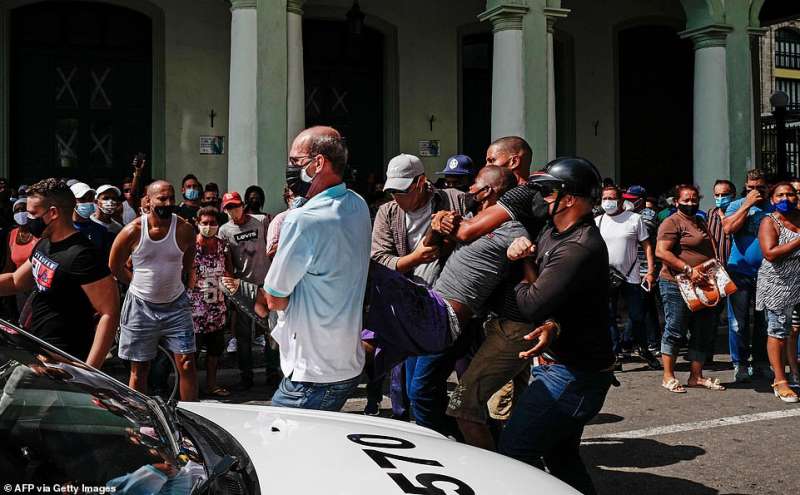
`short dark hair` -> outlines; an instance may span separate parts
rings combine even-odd
[[[211,191],[216,192],[218,195],[220,191],[217,184],[213,182],[210,182],[205,185],[204,191]]]
[[[187,180],[193,179],[198,182],[201,186],[202,188],[202,185],[197,177],[193,174],[189,173],[184,176],[181,182],[181,187],[185,187],[185,184]]]
[[[677,200],[683,190],[691,190],[697,193],[698,197],[702,197],[699,189],[696,185],[688,184],[678,184],[675,189],[675,200]]]
[[[35,183],[28,188],[27,193],[28,197],[37,196],[41,198],[45,207],[54,207],[58,209],[61,214],[70,215],[75,207],[76,201],[71,189],[67,185],[64,179],[48,178]]]
[[[718,185],[727,185],[731,188],[732,194],[736,195],[736,188],[732,181],[724,179],[720,179],[715,182],[713,187],[715,188]]]
[[[251,193],[255,192],[259,197],[262,208],[266,199],[264,190],[260,186],[256,185],[251,185],[246,188],[243,200],[246,202]]]
[[[218,217],[220,212],[216,207],[210,206],[206,206],[199,209],[196,214],[196,218],[198,223],[203,216],[210,216],[216,219],[219,224]]]
[[[768,181],[768,172],[763,169],[755,168],[748,171],[746,175],[746,181],[762,180]]]
[[[524,166],[529,166],[533,157],[533,152],[531,147],[526,140],[518,136],[507,136],[496,139],[490,146],[496,146],[509,153],[520,155],[522,161]]]
[[[769,189],[769,190],[768,194],[770,198],[774,195],[775,191],[780,187],[784,186],[789,187],[794,190],[797,194],[797,191],[791,183],[790,181],[781,181],[774,184],[773,183]]]
[[[615,191],[618,199],[622,199],[622,191],[618,186],[614,185],[608,185],[604,187],[603,187],[601,191],[602,196],[602,192],[609,191]]]
[[[338,136],[327,134],[313,133],[307,136],[308,156],[322,155],[330,160],[334,171],[338,176],[343,176],[347,164],[348,156],[348,151],[344,139]]]

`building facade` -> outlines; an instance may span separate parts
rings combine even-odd
[[[231,190],[258,183],[268,191],[268,209],[280,210],[287,147],[298,130],[310,124],[332,124],[347,137],[357,186],[381,181],[387,159],[401,151],[421,155],[430,175],[443,168],[446,156],[464,151],[480,164],[487,144],[496,137],[513,134],[524,136],[534,148],[534,167],[562,154],[577,154],[595,161],[603,174],[623,183],[642,183],[657,193],[678,182],[695,182],[706,192],[718,177],[741,183],[746,170],[756,165],[761,94],[759,40],[766,33],[764,14],[774,0],[347,0],[131,0],[64,1],[0,0],[0,173],[19,183],[51,174],[95,181],[118,180],[127,173],[132,155],[142,150],[151,158],[151,175],[177,182],[187,172]]]

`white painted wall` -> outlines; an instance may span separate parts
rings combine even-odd
[[[576,153],[587,158],[597,165],[602,175],[616,178],[617,151],[616,92],[617,68],[615,64],[615,26],[640,19],[644,25],[654,20],[668,18],[684,22],[684,12],[678,0],[616,0],[612,2],[592,0],[562,0],[562,7],[573,10],[566,19],[557,22],[556,28],[574,36],[576,92]],[[597,136],[594,135],[593,121],[599,121]]]

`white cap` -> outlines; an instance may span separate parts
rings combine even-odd
[[[387,168],[386,179],[383,190],[394,190],[405,191],[412,183],[414,178],[425,173],[424,166],[419,158],[413,155],[405,154],[400,154],[389,161]]]
[[[88,192],[94,192],[96,191],[85,183],[81,182],[76,182],[70,186],[71,191],[76,199],[80,199],[84,197]]]
[[[115,186],[107,184],[106,184],[99,186],[96,191],[96,195],[98,196],[104,193],[105,192],[110,190],[115,192],[118,198],[122,196],[122,194],[120,190]]]

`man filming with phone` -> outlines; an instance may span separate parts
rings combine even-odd
[[[609,267],[611,278],[617,277],[617,283],[611,283],[609,295],[609,327],[614,351],[617,357],[616,369],[621,372],[621,351],[622,337],[616,324],[617,302],[620,297],[624,298],[629,314],[631,331],[639,356],[653,369],[661,369],[660,363],[648,348],[646,331],[644,298],[639,285],[647,292],[655,283],[654,248],[650,241],[648,232],[640,215],[631,210],[624,210],[623,205],[623,195],[616,185],[603,188],[601,205],[604,211],[595,221],[606,244],[609,256]],[[637,251],[640,244],[646,255],[647,270],[643,280],[640,274]]]

